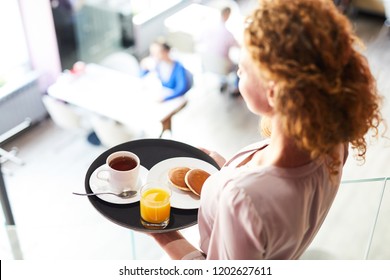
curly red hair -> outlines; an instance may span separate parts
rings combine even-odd
[[[295,139],[298,146],[310,152],[312,158],[325,154],[332,155],[333,148],[338,144],[349,142],[355,150],[358,159],[364,160],[367,146],[365,135],[372,128],[376,137],[378,133],[378,127],[382,119],[379,108],[380,98],[378,94],[375,81],[365,57],[355,49],[357,39],[347,18],[339,12],[331,0],[259,0],[259,6],[248,19],[248,24],[245,30],[245,45],[265,80],[276,82],[275,93],[276,99],[275,110],[280,114],[283,128],[287,135]]]

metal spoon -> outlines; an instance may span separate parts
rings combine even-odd
[[[121,193],[117,194],[117,193],[108,192],[94,193],[79,193],[73,192],[73,194],[83,196],[91,196],[96,195],[109,194],[114,195],[121,198],[125,199],[130,198],[136,195],[137,193],[137,191],[129,190],[130,191],[125,191]]]

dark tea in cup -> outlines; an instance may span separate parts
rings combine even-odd
[[[109,166],[114,169],[120,171],[126,171],[134,169],[137,165],[137,161],[133,158],[126,156],[122,156],[114,158],[109,162]]]
[[[127,151],[118,151],[108,155],[105,166],[100,169],[96,175],[98,179],[104,180],[108,182],[108,187],[110,191],[118,193],[129,190],[138,190],[139,186],[137,183],[138,179],[140,163],[139,157],[135,154],[131,152]]]

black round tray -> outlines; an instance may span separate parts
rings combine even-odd
[[[176,157],[191,157],[206,161],[219,169],[221,169],[216,162],[204,152],[190,145],[171,140],[161,139],[143,139],[128,142],[118,145],[106,151],[93,161],[86,174],[85,181],[85,188],[87,193],[92,193],[89,183],[90,177],[95,170],[106,162],[106,158],[112,153],[116,151],[130,151],[138,155],[140,159],[141,165],[150,170],[156,164],[165,159]],[[115,204],[104,201],[95,196],[88,197],[88,198],[97,211],[111,221],[117,224],[130,229],[146,232],[164,232],[182,229],[193,225],[197,223],[197,219],[198,209],[183,209],[171,208],[170,223],[164,230],[149,230],[144,228],[140,221],[140,211],[139,202],[128,204]]]

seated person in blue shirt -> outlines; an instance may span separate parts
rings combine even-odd
[[[171,48],[165,41],[154,41],[150,47],[150,56],[141,61],[141,76],[144,76],[151,71],[155,71],[164,88],[164,93],[160,100],[161,102],[173,99],[183,95],[192,87],[192,74],[178,61],[171,58],[170,53]]]

